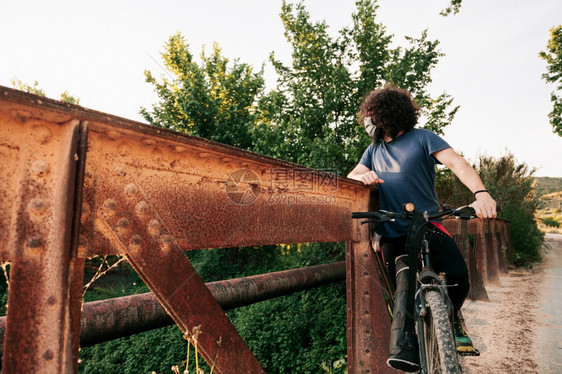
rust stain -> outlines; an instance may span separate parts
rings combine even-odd
[[[350,212],[366,210],[371,192],[358,182],[202,139],[142,124],[84,108],[0,87],[0,259],[12,262],[12,282],[10,290],[3,372],[75,372],[79,323],[79,284],[82,268],[78,260],[96,255],[116,253],[125,254],[185,333],[193,333],[195,327],[206,348],[206,359],[213,359],[219,339],[222,348],[238,354],[224,356],[217,372],[237,372],[228,368],[228,360],[250,366],[249,372],[261,372],[253,356],[241,347],[236,333],[226,321],[217,324],[222,312],[181,251],[202,248],[318,241],[346,241],[348,245],[349,366],[354,373],[378,363],[383,350],[370,344],[378,341],[380,332],[371,315],[383,314],[382,298],[377,293],[376,268],[368,248],[369,232],[350,218]],[[494,267],[502,266],[503,258],[496,252],[510,246],[508,240],[497,240],[496,235],[505,235],[507,223],[488,225],[470,221],[467,232],[476,233],[476,244],[472,249],[474,266],[487,282],[496,278]],[[202,299],[198,309],[186,303],[187,297]],[[216,335],[216,325],[229,333],[223,336]],[[76,141],[82,141],[83,148],[77,149]],[[205,308],[215,312],[206,315]]]

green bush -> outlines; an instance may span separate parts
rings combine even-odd
[[[544,217],[546,218],[541,218],[541,222],[545,225],[547,226],[559,228],[560,226],[560,222],[557,220],[551,217]]]
[[[234,324],[267,373],[320,373],[325,362],[332,362],[346,356],[346,318],[345,281],[335,284],[274,299],[229,312]]]
[[[345,281],[232,310],[227,314],[267,373],[285,372],[314,373],[322,372],[322,363],[331,363],[344,357],[346,353],[346,315]],[[338,261],[345,259],[345,246],[341,243],[307,243],[275,246],[247,247],[193,251],[186,254],[205,282]],[[185,363],[187,344],[177,326],[170,326],[81,349],[79,372],[91,374],[111,372],[130,373],[172,373],[171,366]],[[122,278],[115,278],[111,282],[103,277],[94,283],[86,295],[89,301],[111,296],[123,296],[122,291],[133,293],[145,290],[145,285],[127,263],[123,263],[112,272],[121,274]],[[200,358],[199,365],[207,374],[211,371]],[[99,266],[101,260],[92,260],[91,269]],[[192,347],[190,363],[194,364]],[[189,372],[195,372],[194,366]]]
[[[499,217],[510,221],[510,235],[514,248],[513,261],[515,265],[521,266],[528,265],[533,262],[540,260],[540,248],[543,242],[544,235],[539,229],[534,217],[539,205],[539,201],[535,191],[535,183],[532,175],[535,170],[529,168],[526,164],[517,162],[512,154],[508,154],[497,158],[482,156],[479,160],[479,164],[475,166],[486,187],[502,209],[498,214]],[[460,183],[454,174],[448,170],[442,170],[437,173],[436,190],[440,202],[455,205],[466,205],[475,199],[468,189]]]
[[[187,342],[183,339],[181,331],[176,325],[163,328],[87,347],[82,348],[80,354],[81,361],[78,372],[90,374],[121,373],[132,373],[136,374],[157,372],[161,374],[172,373],[171,369],[172,365],[178,365],[186,360],[186,354]]]

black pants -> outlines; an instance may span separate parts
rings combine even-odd
[[[448,285],[457,285],[452,287],[448,287],[448,293],[454,308],[455,314],[460,310],[469,292],[469,287],[468,270],[464,259],[459,249],[454,241],[450,236],[431,224],[427,225],[427,237],[431,254],[431,259],[433,268],[437,274],[445,272]],[[388,238],[382,237],[380,241],[380,245],[386,268],[392,282],[396,287],[396,281],[395,258],[400,255],[405,254],[406,236],[402,236],[395,238]]]

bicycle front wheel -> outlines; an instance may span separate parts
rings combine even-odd
[[[439,291],[430,289],[425,292],[424,296],[426,301],[427,313],[423,318],[422,325],[423,330],[422,333],[423,356],[422,360],[425,364],[426,374],[456,374],[461,372],[458,364],[456,347],[451,322],[449,318],[443,296]]]

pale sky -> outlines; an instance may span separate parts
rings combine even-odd
[[[266,62],[266,79],[271,89],[274,82],[273,70],[267,60],[271,51],[284,61],[289,62],[290,51],[279,16],[282,0],[185,0],[181,1],[113,0],[86,1],[80,0],[0,0],[0,85],[12,87],[11,80],[15,78],[29,84],[38,81],[49,97],[56,98],[65,90],[79,98],[82,106],[146,123],[138,113],[141,106],[149,107],[158,100],[150,84],[144,82],[144,70],[151,70],[157,77],[162,74],[160,54],[169,36],[179,31],[187,38],[193,54],[198,56],[204,44],[209,53],[214,41],[220,44],[224,56],[250,64],[259,69]],[[432,74],[430,90],[435,96],[446,90],[461,107],[452,125],[445,129],[445,140],[474,163],[479,155],[500,156],[511,150],[517,160],[537,169],[535,176],[562,177],[562,138],[553,133],[547,117],[552,108],[549,93],[555,89],[540,78],[546,70],[546,64],[537,54],[546,48],[550,28],[562,23],[562,0],[464,0],[459,14],[443,18],[437,14],[448,4],[448,0],[379,0],[378,21],[385,25],[397,45],[405,45],[404,35],[418,37],[427,27],[431,39],[439,39],[441,52],[445,53]],[[351,14],[355,8],[355,0],[304,0],[313,20],[326,20],[334,36],[343,26],[351,25]]]

